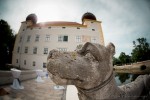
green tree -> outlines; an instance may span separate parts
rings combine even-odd
[[[11,63],[12,55],[13,48],[14,44],[15,36],[13,34],[12,28],[11,30],[10,27],[7,22],[1,19],[0,22],[0,35],[1,33],[0,40],[0,69],[5,69],[5,65],[8,63]]]
[[[114,57],[113,58],[113,65],[121,65],[121,63],[119,59]]]
[[[125,64],[126,62],[126,54],[123,52],[121,52],[119,58],[119,59],[121,62],[121,64]]]
[[[123,52],[121,52],[119,58],[120,61],[123,66],[123,64],[127,64],[131,63],[131,56],[127,55]]]
[[[132,59],[134,62],[148,60],[150,59],[150,55],[149,57],[150,53],[150,48],[149,44],[146,39],[147,38],[138,38],[137,41],[133,41],[133,45],[134,49],[132,51],[131,56],[132,54]]]

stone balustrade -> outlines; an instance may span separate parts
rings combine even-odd
[[[145,60],[147,61],[143,61],[135,63],[129,65],[115,66],[114,67],[115,72],[120,73],[127,73],[140,74],[149,74],[150,72],[150,60]]]
[[[4,71],[0,70],[0,85],[9,84],[11,84],[13,81],[13,76],[11,72],[12,71]],[[37,77],[36,71],[34,70],[21,70],[21,74],[19,78],[21,81],[22,81],[35,78]]]

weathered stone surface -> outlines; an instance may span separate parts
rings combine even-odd
[[[90,100],[111,99],[116,99],[120,100],[138,99],[141,95],[145,88],[148,92],[150,88],[150,76],[148,75],[142,75],[137,78],[134,82],[119,87],[117,86],[114,78],[113,71],[112,58],[115,53],[115,46],[111,43],[105,47],[101,45],[97,44],[90,43],[88,42],[83,46],[82,50],[80,50],[76,52],[60,52],[56,50],[51,50],[47,59],[48,63],[47,64],[47,68],[50,73],[51,78],[56,84],[61,85],[74,85],[77,87],[78,91],[79,99],[82,100]]]

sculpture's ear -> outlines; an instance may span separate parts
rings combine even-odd
[[[85,43],[85,44],[80,51],[77,52],[82,55],[86,55],[87,53],[91,53],[95,58],[98,62],[99,61],[101,60],[100,52],[96,45],[95,45],[92,43],[89,42]]]
[[[109,43],[106,47],[110,52],[112,55],[112,56],[115,55],[115,47],[113,43]]]

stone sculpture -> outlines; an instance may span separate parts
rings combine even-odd
[[[147,90],[149,93],[150,87],[150,75],[142,75],[138,77],[135,81],[125,85],[117,87],[114,77],[113,70],[112,58],[115,53],[115,46],[111,43],[109,43],[106,47],[101,45],[88,42],[83,46],[84,47],[80,50],[75,52],[60,52],[56,50],[51,50],[47,59],[47,68],[50,73],[51,78],[56,84],[61,85],[75,85],[78,91],[78,96],[80,100],[93,100],[110,99],[127,100],[134,99],[138,99],[142,95],[143,91]]]

